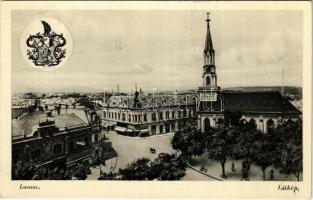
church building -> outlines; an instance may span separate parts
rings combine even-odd
[[[301,112],[291,104],[288,100],[284,98],[280,92],[272,91],[265,91],[259,92],[255,91],[251,92],[233,91],[223,91],[218,85],[215,61],[215,52],[213,45],[210,29],[210,24],[209,13],[206,20],[207,24],[207,29],[205,45],[203,53],[204,59],[203,72],[202,77],[203,81],[202,86],[198,88],[199,101],[197,111],[197,121],[198,127],[204,133],[210,127],[215,127],[218,119],[223,118],[226,111],[231,112],[238,112],[242,114],[242,118],[248,121],[251,120],[256,124],[258,130],[264,132],[268,132],[276,126],[278,125],[279,121],[290,119],[297,119],[301,114]]]

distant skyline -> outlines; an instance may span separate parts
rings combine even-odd
[[[12,16],[12,86],[13,92],[92,92],[116,89],[118,84],[121,92],[130,92],[136,84],[145,91],[158,90],[176,90],[197,89],[202,83],[203,51],[206,32],[206,10],[178,11],[124,11],[120,10],[70,11],[36,11],[13,11]],[[256,86],[293,86],[302,87],[302,13],[297,11],[216,11],[212,10],[210,15],[211,21],[211,32],[216,58],[217,81],[220,88]],[[68,63],[55,71],[47,72],[38,71],[29,66],[21,56],[19,44],[21,32],[30,22],[41,17],[49,17],[57,19],[67,26],[73,38],[73,51]],[[281,76],[284,70],[284,78]]]

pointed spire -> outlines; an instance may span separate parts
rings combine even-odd
[[[210,25],[210,20],[209,16],[210,12],[207,12],[207,20],[206,18],[207,26],[207,32],[205,44],[204,53],[206,54],[207,52],[214,51],[213,47],[212,38],[211,40]]]

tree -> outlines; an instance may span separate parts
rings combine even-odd
[[[300,179],[300,174],[303,170],[303,164],[302,149],[302,145],[296,146],[298,145],[289,144],[282,150],[280,159],[280,172],[284,173],[285,174],[294,174],[299,182]]]
[[[16,164],[12,166],[12,179],[15,180],[31,180],[33,177],[36,171],[36,167],[34,163],[31,162],[27,163],[21,161],[17,161],[17,163]]]
[[[122,180],[147,180],[149,176],[149,164],[150,160],[147,158],[140,158],[127,165],[128,166],[124,169],[119,169],[119,173],[122,177]]]
[[[211,129],[210,128],[208,133],[201,132],[200,130],[194,129],[191,132],[190,138],[191,140],[191,144],[190,148],[192,155],[197,156],[201,156],[205,151],[206,145],[207,147],[208,137],[211,133],[210,134]]]
[[[173,137],[171,141],[172,147],[172,148],[176,150],[180,150],[181,151],[183,156],[185,157],[189,157],[189,161],[191,161],[191,157],[193,153],[192,148],[192,135],[190,132],[183,130],[176,132]]]
[[[231,157],[234,159],[241,159],[244,167],[244,163],[246,163],[246,168],[243,168],[243,176],[245,172],[246,172],[248,176],[249,172],[250,166],[256,150],[254,149],[256,148],[255,143],[258,139],[261,133],[256,128],[256,126],[254,120],[250,120],[247,122],[243,121],[245,120],[240,120],[237,126],[233,126],[232,128],[234,132],[233,134],[237,136],[234,139],[235,141],[233,146],[232,153]]]
[[[303,170],[303,165],[302,134],[302,119],[299,119],[296,121],[289,120],[278,125],[274,132],[275,139],[276,145],[276,150],[277,154],[275,158],[274,166],[280,169],[280,172],[286,174],[294,174],[299,182],[300,178],[300,174]]]
[[[79,180],[85,180],[87,178],[87,174],[91,173],[90,172],[90,170],[89,166],[79,163],[75,168],[74,171],[73,176],[77,178]]]
[[[85,180],[87,177],[88,172],[89,174],[89,166],[80,164],[75,168],[73,169],[66,169],[58,167],[50,168],[52,167],[46,166],[36,166],[32,161],[28,162],[26,162],[18,161],[14,166],[13,164],[12,175],[12,179],[15,180],[69,180],[73,177],[80,180]]]
[[[222,173],[221,177],[226,178],[227,178],[225,172],[225,164],[228,158],[232,157],[232,152],[233,144],[235,140],[233,132],[231,128],[225,127],[220,127],[213,130],[213,135],[210,136],[208,140],[207,147],[208,158],[211,159],[215,160],[220,162],[222,169]]]
[[[253,143],[251,159],[254,164],[261,167],[263,174],[263,180],[265,180],[266,179],[265,174],[265,170],[270,166],[271,166],[274,160],[275,144],[274,144],[272,135],[268,134],[263,134],[259,132],[257,133],[259,134],[255,135],[255,142]]]
[[[205,151],[207,141],[207,137],[208,133],[203,133],[195,128],[189,128],[176,132],[171,142],[172,146],[172,148],[176,150],[180,150],[184,156],[189,158],[189,161],[191,161],[191,156],[196,155],[194,156],[199,156],[203,154]]]
[[[219,127],[210,130],[206,137],[206,149],[208,153],[208,158],[214,160],[219,161],[221,165],[222,169],[222,173],[221,177],[226,178],[225,169],[225,164],[228,159],[234,157],[234,149],[237,141],[236,139],[240,130],[242,122],[240,119],[242,115],[240,112],[236,112],[224,111],[224,119],[218,119],[217,123]]]
[[[184,176],[185,176],[185,171],[187,166],[185,160],[180,156],[178,157],[174,154],[160,153],[155,160],[150,162],[150,160],[146,158],[142,158],[138,159],[127,165],[127,167],[123,169],[119,169],[118,173],[113,173],[111,172],[107,174],[106,173],[102,173],[99,180],[155,180],[178,180]]]
[[[242,113],[238,111],[232,111],[234,112],[229,111],[225,110],[227,111],[224,111],[224,124],[229,127],[230,126],[236,126],[240,124],[240,120],[242,116]]]
[[[186,175],[185,171],[187,166],[185,161],[183,160],[181,156],[176,158],[175,154],[161,153],[160,153],[153,163],[152,161],[150,167],[150,175],[149,179],[166,180],[178,180],[184,176]]]
[[[100,180],[121,180],[121,175],[120,177],[119,173],[115,173],[111,172],[107,173],[102,172],[100,175],[101,176],[97,179]]]

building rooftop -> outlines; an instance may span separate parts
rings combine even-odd
[[[22,118],[18,120],[16,119],[12,120],[12,136],[15,137],[23,136],[24,132],[27,136],[31,136],[38,125],[40,121],[45,121],[47,118],[47,113],[42,113],[38,111],[34,111],[34,112],[28,114]],[[89,121],[86,121],[79,116],[79,115],[83,116],[83,114],[79,112],[84,112],[83,110],[80,110],[73,112],[68,111],[68,114],[61,113],[60,115],[54,114],[54,115],[51,119],[55,120],[56,127],[60,128],[64,128],[64,126],[70,127],[71,126],[87,125]],[[85,117],[87,120],[86,116]]]
[[[192,98],[192,96],[196,96],[196,94],[190,94],[192,95],[186,94],[157,94],[155,95],[139,95],[138,98],[140,105],[140,107],[136,107],[139,108],[146,108],[146,109],[155,107],[162,108],[168,107],[171,106],[173,107],[189,105],[195,105],[196,103],[196,98]],[[112,96],[106,103],[104,106],[119,108],[125,108],[132,109],[136,108],[134,105],[135,104],[134,97],[135,96]]]
[[[258,113],[269,112],[286,113],[301,114],[301,112],[287,100],[283,98],[279,92],[268,91],[270,92],[230,92],[222,91],[220,94],[222,95],[224,102],[224,109],[233,112],[238,111],[244,113]],[[215,111],[217,111],[221,109],[220,101],[212,102],[212,106]],[[201,110],[201,104],[200,107]]]

